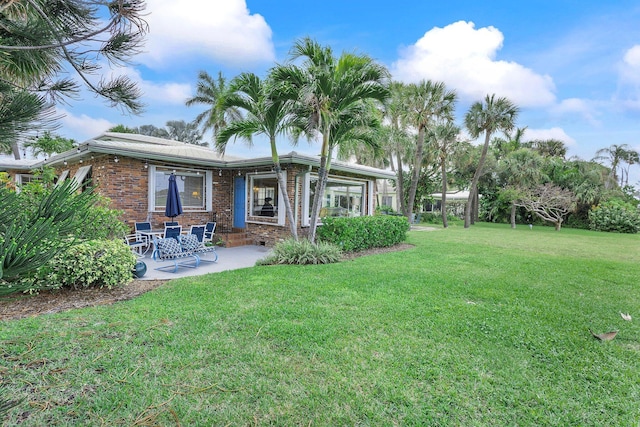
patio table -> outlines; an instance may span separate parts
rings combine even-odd
[[[153,246],[152,255],[152,257],[155,261],[157,254],[157,250],[155,246],[155,238],[163,238],[164,236],[164,229],[160,230],[149,230],[139,231],[138,233],[147,237],[147,238]]]

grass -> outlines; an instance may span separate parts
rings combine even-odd
[[[21,420],[23,425],[377,425],[585,425],[602,426],[637,425],[640,421],[640,285],[640,236],[537,227],[512,230],[506,225],[477,224],[467,231],[457,225],[447,230],[409,233],[412,250],[360,258],[339,264],[312,266],[267,266],[176,280],[155,291],[124,303],[0,323],[0,379],[13,398],[27,399],[9,413],[8,426]],[[601,343],[589,335],[588,327],[597,332],[620,330],[615,340]],[[631,313],[635,320],[626,323],[618,312]]]

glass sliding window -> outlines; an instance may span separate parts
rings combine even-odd
[[[183,209],[199,210],[205,208],[205,174],[196,172],[176,170],[175,173],[177,186],[179,191]],[[173,170],[157,168],[155,174],[155,209],[160,210],[164,209],[166,205],[169,177]]]
[[[329,178],[322,200],[323,200],[322,207],[320,211],[320,217],[335,217],[360,216],[364,214],[365,187],[365,183],[354,182],[332,178]],[[312,177],[310,182],[309,201],[309,209],[311,209],[315,192],[317,181],[317,177]]]
[[[253,216],[278,217],[278,185],[276,175],[256,175],[251,177],[251,192],[250,215]]]

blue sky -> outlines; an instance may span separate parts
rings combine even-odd
[[[124,115],[90,95],[59,108],[66,116],[58,133],[82,142],[117,124],[132,126],[151,124],[162,128],[168,119],[191,121],[204,107],[184,107],[184,100],[193,95],[199,70],[205,70],[214,76],[221,70],[228,79],[245,70],[262,75],[277,62],[284,62],[294,41],[307,35],[337,52],[354,51],[367,54],[389,67],[394,79],[409,82],[430,79],[444,82],[458,93],[457,115],[460,123],[470,104],[492,93],[509,98],[522,109],[516,125],[528,128],[524,139],[559,138],[567,144],[570,155],[590,160],[597,150],[615,144],[627,144],[640,151],[640,3],[636,1],[543,1],[530,2],[498,1],[395,1],[325,0],[321,2],[304,2],[288,0],[147,0],[147,19],[150,29],[144,53],[136,57],[137,65],[111,71],[115,74],[126,73],[140,83],[148,110],[141,116]],[[240,142],[228,146],[227,153],[244,156],[267,155],[268,151],[258,142],[250,149]],[[291,148],[284,137],[279,150],[318,154],[314,144]],[[634,185],[640,177],[637,171],[631,175]]]

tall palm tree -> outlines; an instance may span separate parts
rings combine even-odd
[[[455,143],[457,137],[460,132],[460,128],[453,123],[453,121],[447,121],[447,122],[439,124],[429,132],[429,139],[434,143],[438,153],[439,164],[441,171],[442,190],[441,211],[444,229],[448,227],[446,203],[447,185],[447,166],[452,144]]]
[[[384,118],[388,123],[387,142],[385,145],[390,164],[392,168],[396,173],[396,190],[397,206],[400,212],[407,216],[404,194],[403,163],[407,155],[411,142],[411,138],[409,137],[406,122],[402,120],[405,109],[405,99],[406,85],[400,82],[391,82],[389,87],[390,91],[390,95],[383,105]]]
[[[242,119],[242,116],[237,107],[227,105],[226,98],[232,93],[226,79],[220,71],[216,80],[214,79],[205,71],[201,71],[198,75],[198,81],[196,89],[196,96],[190,98],[185,102],[186,106],[191,106],[199,104],[207,105],[209,108],[197,115],[194,121],[197,126],[201,126],[203,134],[209,130],[213,130],[213,137],[214,145],[217,145],[216,141],[219,133],[223,129],[230,123]],[[219,152],[224,155],[224,151]]]
[[[317,222],[321,207],[322,195],[325,189],[330,168],[331,157],[333,150],[340,141],[334,138],[332,132],[351,116],[361,114],[363,103],[368,100],[384,101],[388,95],[388,89],[385,84],[389,74],[385,67],[377,63],[367,56],[350,53],[343,53],[337,58],[329,46],[324,47],[309,37],[296,41],[290,52],[290,60],[304,59],[301,66],[289,63],[275,68],[272,75],[276,80],[290,84],[293,90],[289,94],[296,103],[296,115],[306,120],[303,131],[310,137],[318,133],[322,136],[318,182],[315,189],[310,222],[309,240],[314,243]]]
[[[626,167],[621,167],[623,173],[621,177],[620,184],[622,186],[628,185],[629,171],[630,167],[636,164],[640,164],[640,153],[630,148],[625,154],[622,160],[626,163]]]
[[[292,102],[282,95],[287,92],[282,83],[274,82],[268,78],[264,81],[252,73],[243,73],[232,80],[229,93],[225,97],[224,102],[220,105],[222,109],[234,109],[247,111],[246,117],[240,120],[231,122],[219,131],[215,143],[216,149],[220,152],[225,152],[228,141],[233,137],[241,137],[251,146],[253,135],[265,135],[269,140],[273,164],[291,233],[294,239],[298,240],[297,226],[288,194],[286,180],[282,172],[276,142],[276,137],[281,134],[286,133],[296,124],[296,117],[291,114]]]
[[[596,151],[596,156],[593,160],[608,160],[610,164],[611,170],[611,175],[614,182],[618,184],[618,174],[617,172],[620,165],[624,160],[627,155],[630,148],[627,144],[622,144],[620,145],[614,144],[609,147],[600,149],[601,150]]]
[[[404,117],[408,124],[417,130],[416,148],[412,170],[411,181],[407,203],[407,208],[405,213],[411,222],[419,178],[423,162],[425,142],[425,137],[428,130],[442,120],[453,120],[453,114],[457,97],[455,91],[446,89],[444,82],[423,81],[408,85]]]
[[[465,116],[465,125],[471,137],[478,138],[483,131],[485,134],[485,140],[479,161],[471,183],[470,192],[465,211],[465,220],[464,227],[467,228],[471,225],[472,204],[477,192],[477,185],[483,169],[491,136],[498,131],[508,132],[513,129],[518,112],[518,108],[510,101],[503,97],[495,99],[495,95],[486,95],[484,102],[475,102]]]

